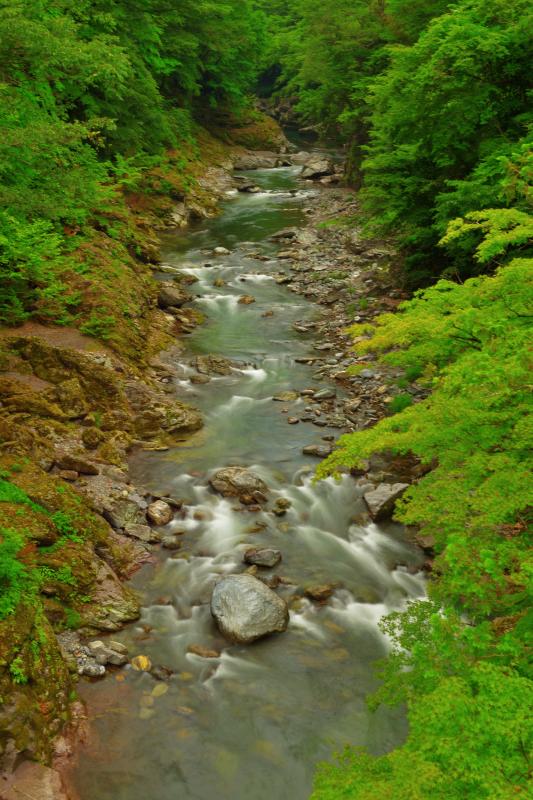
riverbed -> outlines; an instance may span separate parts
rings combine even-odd
[[[132,656],[145,655],[157,669],[151,674],[128,667],[97,684],[80,683],[80,694],[90,710],[90,734],[80,751],[72,779],[81,800],[303,800],[309,797],[316,763],[348,744],[367,746],[374,754],[386,752],[401,742],[407,732],[403,710],[382,708],[371,714],[364,699],[377,686],[374,663],[387,653],[388,642],[377,626],[382,615],[425,593],[420,554],[398,525],[368,523],[362,498],[365,487],[350,476],[313,483],[314,459],[302,454],[304,445],[329,442],[342,431],[310,422],[288,423],[288,418],[305,416],[305,389],[340,388],[314,377],[304,358],[315,355],[313,333],[298,333],[292,325],[317,319],[317,308],[274,279],[286,268],[276,256],[280,248],[270,237],[285,227],[306,225],[306,209],[316,188],[298,180],[298,166],[257,171],[248,175],[262,191],[229,195],[219,216],[181,233],[166,234],[163,242],[164,262],[196,281],[189,287],[207,321],[186,338],[186,350],[179,358],[176,396],[202,409],[206,426],[174,449],[162,452],[138,452],[129,465],[133,481],[155,493],[184,500],[183,509],[166,531],[180,531],[181,549],[156,551],[156,564],[142,569],[131,583],[142,595],[142,619],[118,635]],[[221,575],[244,571],[243,552],[251,546],[270,546],[282,551],[282,564],[261,574],[285,579],[277,590],[291,608],[289,630],[251,645],[231,645],[223,640],[211,617],[209,602],[214,583]],[[237,501],[220,497],[208,487],[211,473],[230,464],[250,467],[270,488],[268,507],[251,511]],[[192,383],[194,357],[205,354],[223,355],[236,363],[229,375],[213,376],[204,384]],[[304,596],[306,586],[333,584],[333,595],[320,604]],[[221,654],[208,659],[186,652],[189,645],[202,645]],[[290,509],[279,518],[270,510],[277,497],[290,500]],[[286,392],[297,392],[298,400],[285,401],[272,398]],[[230,255],[212,255],[216,247],[228,248]],[[254,298],[248,305],[238,301],[244,294]]]

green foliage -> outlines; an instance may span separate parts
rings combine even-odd
[[[96,312],[93,312],[87,321],[87,322],[80,326],[80,331],[85,334],[99,338],[105,341],[109,341],[112,337],[114,329],[116,325],[116,318],[110,314],[102,316]]]
[[[479,664],[472,668],[467,677],[452,676],[441,679],[437,686],[412,707],[410,715],[410,734],[404,746],[385,756],[374,758],[362,751],[348,750],[339,757],[337,764],[323,764],[318,773],[312,800],[425,800],[506,800],[512,797],[525,797],[528,790],[529,768],[528,755],[532,742],[533,727],[530,713],[533,696],[531,683],[510,670],[491,664]]]
[[[348,149],[347,176],[355,186],[363,185],[362,197],[369,235],[385,233],[396,238],[405,256],[405,280],[411,286],[425,285],[440,274],[469,276],[482,270],[461,248],[445,254],[436,247],[452,219],[477,210],[516,207],[525,213],[531,201],[531,100],[530,69],[533,53],[530,33],[533,19],[529,0],[401,0],[340,0],[324,5],[302,0],[281,4],[274,0],[261,0],[269,15],[272,41],[261,88],[294,104],[294,109],[301,119],[324,135],[337,137]]]
[[[166,164],[165,150],[194,143],[194,113],[203,118],[207,109],[244,105],[255,77],[263,41],[264,18],[251,0],[226,0],[221,4],[204,0],[78,0],[0,0],[0,284],[0,324],[17,325],[33,315],[62,324],[75,322],[82,295],[71,284],[69,255],[95,228],[112,238],[121,238],[121,228],[108,220],[112,209],[124,210],[121,192],[136,190],[149,168]],[[109,314],[95,310],[95,319],[85,320],[87,333],[109,340],[115,323]]]
[[[413,404],[412,396],[408,394],[398,394],[393,398],[388,407],[390,412],[394,414],[400,412]]]
[[[396,518],[433,537],[435,545],[434,579],[429,584],[430,601],[416,602],[384,619],[381,627],[392,643],[391,653],[380,665],[382,684],[370,704],[405,702],[409,709],[410,734],[404,746],[376,760],[366,753],[348,750],[336,764],[323,765],[317,776],[314,800],[345,797],[352,800],[469,798],[490,799],[526,796],[531,735],[530,710],[533,694],[530,673],[531,630],[530,591],[533,568],[528,510],[530,506],[531,392],[530,328],[533,303],[533,259],[525,257],[533,219],[517,209],[489,209],[452,221],[442,241],[444,247],[460,247],[480,264],[500,264],[494,275],[471,278],[461,285],[445,279],[399,306],[398,313],[381,315],[372,325],[353,325],[358,352],[379,352],[383,361],[403,369],[406,381],[415,380],[432,390],[428,398],[378,423],[375,427],[341,437],[338,449],[319,467],[320,476],[357,464],[374,452],[414,453],[428,469],[397,504]]]
[[[24,543],[22,535],[11,529],[0,529],[0,620],[13,613],[21,598],[24,589],[28,581],[28,572],[26,566],[16,558]]]
[[[447,266],[435,247],[449,220],[460,214],[489,206],[505,205],[510,164],[532,121],[528,96],[528,78],[531,60],[531,7],[527,0],[465,0],[435,20],[411,47],[396,47],[392,50],[390,66],[374,81],[373,88],[370,140],[363,168],[365,173],[364,201],[374,230],[388,231],[399,237],[407,256],[406,264],[410,283],[419,284]],[[470,274],[471,260],[456,259],[453,266],[462,276]]]
[[[23,685],[28,682],[28,677],[25,671],[24,667],[24,663],[21,656],[17,656],[10,664],[9,669],[10,673],[15,684]]]

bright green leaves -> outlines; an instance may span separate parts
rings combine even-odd
[[[420,699],[411,709],[409,738],[404,746],[388,755],[374,758],[360,751],[346,751],[335,764],[322,765],[317,776],[312,800],[390,800],[508,800],[512,797],[526,797],[529,777],[528,757],[532,742],[531,706],[533,699],[531,683],[509,670],[490,664],[479,664],[472,668],[467,677],[452,676],[442,679],[432,691]]]
[[[527,90],[531,56],[531,41],[527,31],[528,3],[520,0],[511,3],[489,0],[467,0],[435,20],[411,47],[391,49],[391,65],[374,81],[373,90],[370,145],[364,166],[365,176],[364,196],[374,230],[384,230],[399,236],[408,253],[407,268],[415,285],[444,267],[434,246],[450,218],[475,208],[505,203],[506,159],[513,155],[511,142],[519,140],[526,132],[529,104]],[[472,260],[455,258],[455,268],[463,275],[472,274]]]

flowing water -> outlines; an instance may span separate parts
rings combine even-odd
[[[387,652],[387,641],[376,626],[382,615],[424,592],[422,574],[412,574],[421,557],[398,525],[360,524],[363,488],[350,478],[313,484],[308,473],[317,462],[301,454],[302,447],[339,432],[309,424],[287,425],[287,405],[271,400],[280,391],[329,386],[313,379],[310,368],[294,359],[315,355],[312,334],[297,334],[291,323],[316,318],[319,310],[275,282],[272,274],[283,269],[269,236],[288,225],[304,225],[309,187],[299,184],[295,167],[252,173],[263,192],[229,197],[220,216],[184,234],[167,235],[164,244],[166,262],[199,279],[192,288],[208,321],[188,337],[176,394],[203,409],[206,426],[181,445],[166,452],[140,453],[131,460],[132,478],[152,491],[185,499],[185,512],[167,528],[185,530],[180,552],[159,551],[156,566],[145,567],[132,581],[143,597],[142,619],[119,635],[132,655],[141,654],[173,671],[165,682],[129,668],[99,684],[83,684],[79,690],[91,709],[91,736],[81,753],[73,778],[82,800],[304,800],[309,797],[315,763],[347,744],[366,745],[374,753],[386,752],[406,735],[402,710],[381,709],[372,715],[365,706],[365,696],[376,687],[372,664]],[[249,646],[227,645],[216,630],[209,611],[210,594],[217,576],[242,570],[243,551],[251,545],[279,547],[284,560],[273,572],[293,580],[278,590],[292,605],[288,631]],[[271,488],[271,499],[286,497],[293,503],[285,517],[247,511],[236,502],[218,497],[208,487],[208,476],[217,468],[236,464],[252,467]],[[189,383],[191,357],[212,352],[241,362],[229,377],[216,377],[203,386]],[[338,587],[326,604],[317,605],[302,597],[302,587],[333,582]],[[218,659],[205,659],[186,652],[191,643],[223,650]],[[231,256],[206,256],[216,245],[230,248]],[[237,303],[243,293],[257,298],[252,306]],[[298,400],[289,413],[303,409],[306,400]],[[213,287],[216,277],[227,281],[222,288]],[[258,251],[270,260],[250,258]]]

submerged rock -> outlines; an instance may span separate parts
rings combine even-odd
[[[216,471],[208,481],[214,490],[226,497],[237,497],[242,500],[247,500],[249,497],[258,502],[264,502],[266,498],[265,496],[268,491],[266,484],[254,472],[244,467],[237,466],[233,467],[227,467]]]
[[[310,586],[305,589],[305,595],[309,598],[317,602],[324,602],[332,596],[334,590],[334,586],[330,584],[324,584],[322,585]]]
[[[204,646],[197,644],[192,644],[187,647],[187,652],[198,656],[204,658],[211,659],[220,657],[220,652],[216,650],[208,648]]]
[[[383,483],[373,490],[365,493],[363,497],[373,520],[379,520],[391,516],[396,502],[406,490],[410,484],[402,483],[389,484]]]
[[[245,552],[243,561],[247,564],[270,568],[276,566],[281,560],[281,553],[278,549],[264,548],[250,548]]]
[[[211,601],[211,612],[220,630],[230,641],[240,643],[249,643],[272,633],[285,631],[289,621],[289,612],[286,602],[258,579],[248,574],[230,575],[223,578],[215,585]]]

